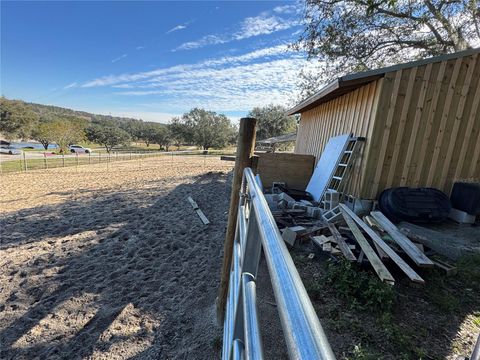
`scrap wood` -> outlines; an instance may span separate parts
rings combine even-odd
[[[341,209],[342,209],[344,214],[348,214],[360,227],[362,227],[375,243],[381,247],[387,254],[413,282],[424,284],[425,282],[406,262],[381,239],[379,235],[375,232],[359,218],[356,214],[343,204],[340,204]]]
[[[318,236],[313,236],[311,237],[312,241],[320,247],[325,243],[332,242],[332,240],[335,240],[331,237],[326,237],[325,235],[322,235]]]
[[[400,232],[396,226],[388,220],[388,218],[384,216],[384,214],[379,211],[372,211],[371,214],[373,217],[379,224],[392,238],[403,250],[419,267],[433,267],[434,265],[432,261],[415,246],[411,240],[407,238],[404,234]]]
[[[456,275],[457,273],[458,272],[456,267],[455,266],[441,260],[436,257],[431,260],[434,262],[435,267],[437,267],[444,271],[448,277],[449,276]]]
[[[190,203],[197,214],[203,223],[205,225],[211,224],[210,223],[209,221],[203,212],[198,206],[198,204],[194,201],[192,197],[188,196],[187,199]]]
[[[345,257],[347,259],[350,261],[356,261],[356,257],[355,256],[347,244],[342,236],[338,231],[334,224],[330,223],[327,223],[327,225],[334,239],[335,239],[338,246]]]
[[[393,277],[377,255],[353,220],[350,214],[345,211],[343,207],[341,207],[341,212],[346,222],[353,234],[361,248],[363,252],[368,259],[377,274],[381,280],[385,282],[393,285],[395,281]]]

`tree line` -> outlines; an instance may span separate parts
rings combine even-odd
[[[68,146],[86,140],[104,147],[107,152],[111,152],[114,148],[122,145],[127,146],[132,142],[144,142],[148,148],[152,144],[158,145],[160,149],[168,151],[172,145],[179,149],[181,145],[194,145],[206,150],[213,148],[223,148],[236,142],[237,128],[225,115],[199,108],[195,108],[179,117],[173,117],[168,124],[144,121],[131,118],[125,118],[97,115],[57,107],[32,104],[17,100],[10,100],[3,97],[0,100],[0,132],[8,139],[32,139],[38,141],[46,149],[52,144],[56,144],[61,152],[68,152]],[[269,105],[262,108],[255,108],[247,115],[258,119],[257,139],[262,139],[296,131],[296,122],[293,117],[285,115],[286,109],[281,106]]]

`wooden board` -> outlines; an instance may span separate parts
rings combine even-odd
[[[195,211],[203,223],[205,225],[211,224],[210,223],[209,221],[198,205],[193,199],[193,198],[189,196],[187,199],[192,206]]]
[[[285,182],[289,187],[294,189],[305,190],[306,187],[314,169],[315,157],[311,155],[303,155],[288,153],[260,153],[258,158],[257,173],[260,174],[264,188],[268,188],[271,187],[273,182]]]
[[[396,226],[392,223],[379,211],[372,211],[370,214],[379,224],[392,238],[412,260],[420,267],[433,267],[434,265],[432,261],[424,254],[402,233],[398,230]]]
[[[346,148],[351,134],[344,134],[342,135],[330,138],[323,151],[311,178],[305,190],[310,193],[316,201],[320,201],[325,191]]]
[[[340,204],[340,208],[342,212],[348,214],[372,239],[376,243],[383,249],[387,254],[399,267],[413,282],[424,284],[425,282],[404,260],[383,241],[377,233],[376,233],[367,225],[352,211],[348,207],[343,204]]]
[[[327,224],[329,229],[338,246],[345,257],[347,259],[350,261],[356,261],[356,257],[355,256],[349,247],[346,243],[342,236],[338,231],[334,224],[328,223]]]
[[[342,214],[347,224],[365,255],[368,259],[370,263],[381,280],[387,283],[394,284],[394,279],[393,277],[376,254],[358,227],[349,215],[341,208]]]

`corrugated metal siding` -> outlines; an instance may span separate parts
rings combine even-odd
[[[454,181],[462,179],[480,181],[480,116],[479,112],[480,92],[480,58],[476,55],[405,69],[386,74],[378,108],[369,156],[366,162],[366,175],[361,194],[367,198],[376,198],[383,189],[396,186],[426,186],[438,188],[449,194]]]
[[[379,79],[358,89],[308,111],[302,114],[295,147],[295,153],[302,154],[314,155],[317,162],[330,137],[348,133],[352,133],[356,136],[363,136],[368,139],[363,148],[363,154],[366,154],[357,163],[357,167],[352,173],[353,175],[350,180],[350,185],[347,190],[351,193],[358,193],[364,175],[363,160],[368,153],[369,149],[369,139],[372,135],[373,127],[381,86],[383,79]]]

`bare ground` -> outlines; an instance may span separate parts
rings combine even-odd
[[[229,190],[227,175],[233,164],[215,159],[179,158],[174,161],[160,158],[106,164],[2,175],[0,189],[1,202],[0,289],[0,359],[150,359],[217,358],[221,331],[216,325],[214,309],[228,204]],[[203,225],[185,198],[190,195],[195,199],[211,222],[207,227]]]

